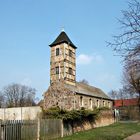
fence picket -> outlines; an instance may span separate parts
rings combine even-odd
[[[21,120],[16,120],[4,121],[0,122],[0,140],[37,140],[38,137],[38,140],[43,140],[55,138],[61,137],[62,131],[62,120],[58,119],[54,120],[55,119],[43,119],[39,120]]]

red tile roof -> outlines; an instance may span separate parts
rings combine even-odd
[[[131,99],[124,99],[114,100],[114,107],[118,107],[127,106],[133,106],[138,105],[138,98],[133,98]]]

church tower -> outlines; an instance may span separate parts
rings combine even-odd
[[[49,45],[51,50],[50,67],[50,83],[52,83],[63,79],[64,80],[66,84],[75,85],[76,81],[76,48],[77,48],[72,42],[64,31],[62,31],[53,43]]]

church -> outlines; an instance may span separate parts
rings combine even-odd
[[[82,108],[89,109],[93,110],[94,108],[105,107],[112,108],[113,104],[113,102],[102,90],[98,88],[85,83],[79,82],[76,81],[76,50],[77,48],[70,39],[67,34],[63,31],[58,35],[58,36],[53,43],[49,45],[50,47],[50,76],[50,85],[48,89],[44,94],[43,107],[45,110],[52,107],[59,107],[62,109],[69,110],[73,110],[73,109],[77,110]]]

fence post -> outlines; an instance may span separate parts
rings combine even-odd
[[[61,137],[65,136],[64,135],[64,131],[63,120],[61,120]]]
[[[1,127],[1,139],[0,140],[4,140],[4,127]]]
[[[4,136],[2,126],[2,121],[0,121],[0,140],[3,140],[3,134]]]
[[[37,140],[41,139],[40,138],[40,119],[38,117],[37,126]]]

